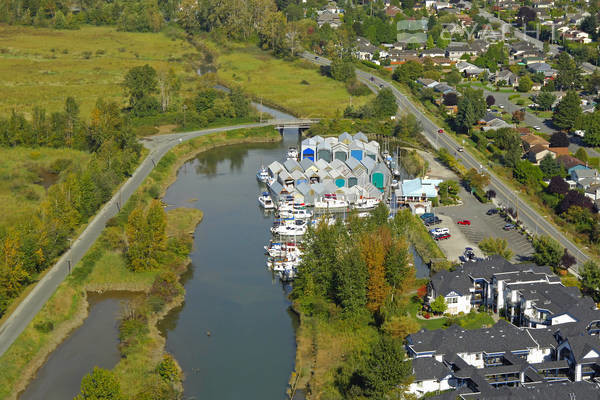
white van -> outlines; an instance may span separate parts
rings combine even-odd
[[[582,137],[583,138],[585,134],[586,133],[582,130],[575,130],[574,132],[574,136],[575,135],[579,137]]]

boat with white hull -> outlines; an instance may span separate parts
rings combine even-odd
[[[269,180],[270,176],[267,168],[264,165],[260,167],[257,172],[256,177],[259,182],[265,183]]]
[[[379,199],[371,198],[364,198],[357,201],[354,206],[354,209],[361,211],[370,210],[374,209],[379,205],[380,201]]]
[[[333,196],[325,197],[319,200],[315,201],[314,205],[315,209],[324,210],[344,210],[348,208],[349,204],[346,200],[338,199]]]
[[[271,198],[267,192],[263,192],[261,196],[258,197],[258,202],[261,207],[266,210],[271,210],[275,209],[275,205]]]

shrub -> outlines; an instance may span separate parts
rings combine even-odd
[[[41,321],[36,323],[34,326],[36,330],[42,333],[47,333],[51,332],[54,328],[54,323],[51,321],[46,321]]]
[[[158,374],[160,375],[162,379],[168,382],[177,382],[180,378],[180,371],[173,357],[169,354],[164,354],[162,361],[158,364],[157,369]]]
[[[154,184],[148,190],[148,194],[154,199],[158,199],[160,195],[160,189],[158,185]]]
[[[150,290],[150,295],[157,297],[161,299],[166,303],[167,303],[177,296],[183,292],[183,288],[179,282],[179,278],[174,272],[170,271],[164,271],[157,275]]]

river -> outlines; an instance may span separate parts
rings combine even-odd
[[[283,399],[290,374],[294,368],[296,316],[290,311],[286,294],[290,288],[282,285],[265,266],[264,246],[269,241],[272,218],[257,206],[257,196],[263,189],[254,176],[258,167],[283,158],[288,145],[298,145],[298,131],[285,132],[281,143],[233,145],[210,150],[185,163],[178,172],[176,181],[168,190],[163,199],[170,209],[180,207],[196,207],[204,212],[204,219],[196,228],[190,268],[182,280],[186,290],[185,303],[162,320],[159,327],[167,339],[166,350],[173,354],[183,368],[185,399],[256,400]],[[25,400],[62,400],[71,398],[78,393],[81,378],[96,365],[110,369],[119,361],[117,319],[119,301],[114,297],[106,297],[90,306],[90,316],[50,357],[20,399]],[[417,255],[415,265],[420,276],[427,274],[426,267]],[[280,118],[290,117],[265,107],[263,111]]]

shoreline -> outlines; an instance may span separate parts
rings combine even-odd
[[[117,282],[112,284],[88,282],[82,287],[73,287],[66,281],[60,286],[65,290],[70,289],[73,299],[77,299],[78,303],[71,316],[58,324],[53,330],[46,343],[27,361],[19,372],[19,376],[14,382],[11,393],[3,399],[10,400],[16,400],[35,377],[50,355],[77,329],[84,323],[89,313],[89,303],[87,299],[87,293],[109,291],[128,292],[134,294],[146,293],[149,288],[140,289],[139,285],[126,282]],[[173,163],[168,166],[168,170],[165,178],[161,179],[160,198],[164,197],[165,192],[175,181],[180,168],[187,162],[199,154],[214,148],[247,143],[269,143],[281,141],[282,137],[271,127],[266,127],[273,130],[274,135],[253,136],[236,138],[227,138],[227,132],[221,132],[193,139],[176,146],[165,155],[172,154],[176,157]],[[160,333],[157,324],[171,311],[182,304],[185,299],[185,293],[165,305],[163,309],[148,320],[149,336],[158,343],[155,353],[163,356],[166,340]],[[155,168],[141,185],[137,188],[136,193],[143,193],[149,184],[154,183],[153,175]],[[189,254],[185,261],[178,266],[176,271],[179,277],[189,268],[190,261]],[[204,217],[200,210],[200,217],[196,220],[192,229],[185,234],[192,238],[196,227]],[[224,140],[216,143],[203,143],[214,139]],[[178,388],[182,388],[183,375],[181,380],[175,384]],[[33,320],[26,330],[35,329]],[[261,128],[242,128],[238,130],[229,131],[250,130]],[[112,368],[117,368],[123,359]],[[93,247],[86,253],[93,251]],[[76,292],[81,289],[81,293]]]

